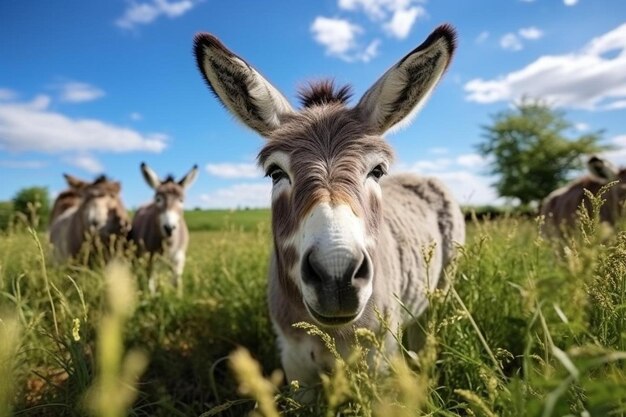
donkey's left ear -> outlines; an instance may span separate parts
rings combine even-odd
[[[387,71],[364,95],[356,106],[357,111],[369,122],[377,133],[381,134],[402,122],[408,123],[426,101],[450,63],[456,46],[456,33],[453,27],[449,25],[442,25],[432,32],[426,40]]]
[[[179,185],[186,189],[187,188],[194,182],[197,176],[198,172],[198,166],[194,165],[192,169],[179,181]]]
[[[196,35],[194,42],[194,50],[198,67],[209,87],[225,107],[241,121],[249,127],[266,137],[276,128],[280,125],[281,116],[294,112],[287,99],[268,81],[258,72],[246,62],[228,49],[213,35],[206,33]]]

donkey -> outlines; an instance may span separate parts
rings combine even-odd
[[[177,183],[171,175],[161,181],[155,172],[144,162],[141,166],[141,171],[145,180],[151,188],[155,190],[154,200],[150,203],[139,208],[133,218],[131,231],[129,237],[137,246],[141,253],[149,252],[149,287],[152,293],[156,291],[156,280],[152,273],[154,255],[165,251],[167,259],[171,262],[173,273],[172,282],[175,287],[180,287],[186,258],[186,254],[189,238],[189,233],[184,218],[183,204],[185,191],[195,180],[198,172],[197,164]]]
[[[584,190],[588,190],[595,196],[603,186],[612,181],[619,181],[619,183],[609,189],[602,197],[605,201],[599,212],[600,221],[614,226],[622,215],[622,210],[626,197],[626,169],[618,169],[609,161],[596,156],[591,156],[587,161],[588,174],[554,191],[547,196],[542,203],[540,210],[545,219],[543,230],[545,234],[562,236],[564,231],[574,226],[578,215],[577,213],[582,204],[587,213],[591,213],[591,203],[585,194]]]
[[[338,351],[345,357],[352,348],[355,328],[382,329],[376,311],[384,315],[393,329],[403,326],[411,337],[418,325],[415,320],[428,306],[427,292],[437,287],[444,270],[455,256],[456,245],[465,241],[465,224],[460,208],[444,185],[435,179],[408,174],[386,175],[393,156],[392,149],[382,136],[387,131],[409,120],[433,90],[450,63],[455,47],[456,33],[450,25],[439,27],[421,44],[388,70],[364,95],[354,107],[348,106],[350,87],[335,88],[330,81],[314,82],[299,92],[302,109],[295,111],[286,98],[251,66],[224,46],[216,37],[203,33],[195,36],[195,54],[198,66],[212,92],[232,114],[267,140],[258,156],[259,163],[273,182],[272,209],[273,252],[270,263],[268,290],[269,313],[278,338],[282,364],[288,380],[297,380],[306,385],[318,382],[319,373],[332,367],[335,360],[320,340],[292,324],[303,321],[315,323],[335,338]],[[397,351],[398,346],[390,332],[385,332],[386,351]],[[409,340],[410,348],[419,341]]]
[[[54,202],[49,221],[49,225],[53,224],[54,220],[71,207],[76,207],[80,204],[81,198],[80,193],[89,183],[69,174],[63,174],[69,188],[59,193]]]
[[[120,198],[121,186],[120,182],[114,182],[101,175],[94,182],[84,184],[77,192],[79,196],[78,205],[74,202],[72,206],[68,208],[55,218],[50,228],[50,240],[53,246],[56,260],[60,262],[77,256],[86,242],[91,245],[90,250],[97,249],[98,244],[105,244],[105,256],[109,255],[108,250],[111,244],[122,242],[128,232],[130,224],[128,214]]]

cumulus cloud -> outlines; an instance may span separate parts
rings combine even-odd
[[[87,83],[71,81],[53,87],[59,90],[59,99],[64,102],[78,103],[92,101],[100,98],[106,95],[104,91],[94,86]]]
[[[229,187],[220,188],[214,191],[200,195],[200,199],[203,207],[208,208],[222,209],[227,208],[264,208],[270,206],[271,198],[271,181],[261,183],[241,183],[233,185]]]
[[[488,31],[483,31],[476,37],[475,41],[477,44],[481,44],[483,43],[489,38],[490,34]]]
[[[473,154],[467,154],[459,155],[456,159],[456,163],[462,167],[471,168],[484,168],[487,164],[487,159],[481,155],[472,153]]]
[[[518,32],[521,37],[525,39],[532,40],[536,40],[542,38],[544,34],[541,30],[535,27],[529,27],[527,28],[521,28]]]
[[[63,158],[63,162],[83,170],[92,174],[98,174],[104,172],[104,166],[97,159],[92,156],[88,155],[76,155],[72,156]]]
[[[390,21],[384,24],[384,29],[392,36],[399,39],[405,39],[409,34],[417,18],[426,14],[425,8],[416,6],[415,7],[405,8],[401,8],[394,11]]]
[[[358,61],[367,62],[377,55],[380,42],[377,38],[371,42],[363,49],[357,41],[358,35],[364,32],[361,27],[345,19],[331,18],[317,16],[311,26],[310,29],[316,42],[324,46],[328,55],[337,57],[345,61],[350,62]]]
[[[557,107],[566,107],[590,110],[608,110],[626,107],[626,23],[592,40],[578,51],[561,55],[547,55],[539,58],[525,67],[494,79],[486,80],[479,78],[470,80],[464,87],[469,101],[484,103],[517,100],[524,96],[542,99]]]
[[[612,137],[609,141],[609,144],[615,148],[608,151],[603,152],[602,156],[614,163],[621,166],[626,166],[626,134],[623,134]]]
[[[578,0],[563,0],[563,3],[567,6],[575,6],[578,2]]]
[[[523,45],[521,41],[517,35],[513,33],[508,33],[501,37],[500,41],[500,45],[503,49],[513,51],[518,51],[523,49]]]
[[[170,18],[175,18],[181,16],[192,9],[197,2],[190,0],[171,1],[165,0],[152,0],[152,1],[140,3],[134,2],[130,2],[128,7],[124,12],[122,16],[115,21],[116,25],[125,29],[130,29],[134,28],[138,25],[144,25],[152,23],[158,18],[162,16]]]
[[[154,134],[146,135],[131,129],[119,126],[94,119],[85,119],[73,118],[49,109],[51,101],[50,97],[45,95],[39,95],[29,102],[0,102],[0,150],[15,151],[36,151],[50,153],[97,151],[116,152],[145,151],[152,152],[161,152],[166,146],[167,137],[162,134]]]
[[[0,160],[0,167],[4,168],[15,169],[40,169],[44,168],[48,165],[46,162],[34,160]]]
[[[0,101],[2,101],[13,100],[17,98],[17,93],[14,91],[10,89],[4,88],[0,88]]]
[[[240,178],[260,178],[262,175],[260,168],[254,163],[210,163],[205,166],[206,171],[211,175],[221,178],[231,179]]]

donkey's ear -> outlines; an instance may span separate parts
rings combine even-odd
[[[281,117],[286,114],[294,112],[287,99],[273,86],[254,69],[243,60],[229,50],[213,35],[202,33],[195,36],[194,48],[197,64],[205,80],[212,91],[226,108],[245,124],[264,136],[268,136],[273,130],[279,126]]]
[[[159,179],[157,174],[144,162],[142,162],[141,165],[141,171],[145,180],[150,187],[154,189],[156,189],[161,183],[160,179]]]
[[[402,122],[409,123],[414,116],[429,96],[450,63],[455,49],[456,41],[456,33],[453,27],[448,25],[442,25],[432,32],[426,40],[392,67],[366,92],[355,108],[370,122],[374,130],[381,134]]]
[[[179,181],[179,185],[180,185],[185,189],[189,187],[195,180],[197,176],[198,172],[198,166],[194,165],[190,171]]]
[[[616,179],[619,173],[618,169],[609,161],[594,155],[590,157],[587,161],[587,167],[591,175],[595,177],[602,182],[608,182]]]
[[[79,190],[87,186],[88,184],[87,182],[69,174],[65,173],[63,175],[67,183],[72,189]]]

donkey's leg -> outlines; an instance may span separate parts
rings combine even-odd
[[[148,286],[150,294],[155,295],[158,287],[158,278],[154,272],[154,254],[150,253],[148,260],[147,270],[148,278]]]
[[[173,272],[172,279],[172,285],[180,291],[182,291],[182,277],[184,269],[186,258],[185,251],[181,249],[177,251],[173,254],[172,261]]]

